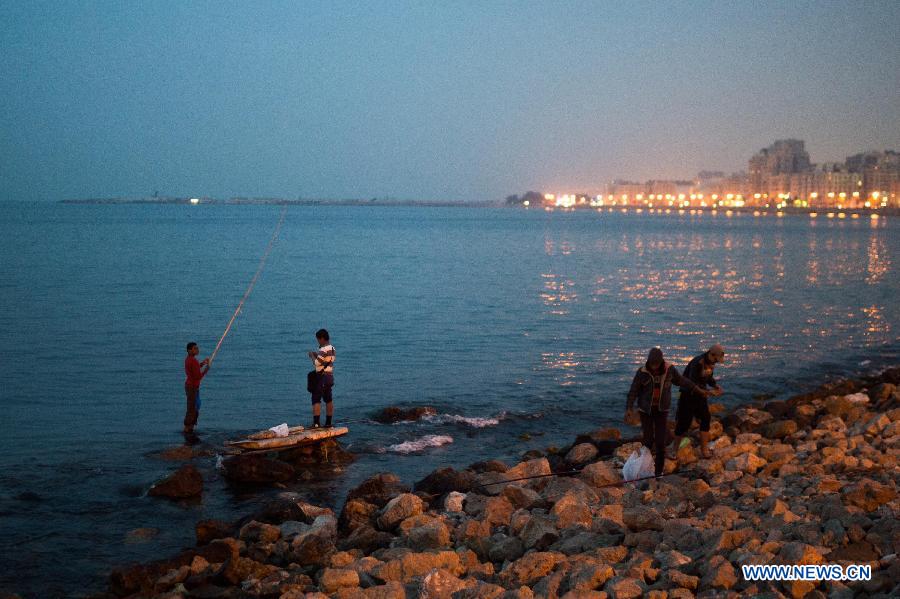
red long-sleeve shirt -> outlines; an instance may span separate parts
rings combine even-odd
[[[184,364],[186,376],[185,384],[190,387],[195,388],[199,388],[201,379],[205,376],[206,372],[202,371],[199,361],[194,356],[188,355],[185,360]]]

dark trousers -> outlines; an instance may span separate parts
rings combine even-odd
[[[691,426],[695,417],[699,422],[701,432],[709,432],[711,423],[711,416],[707,398],[689,393],[682,393],[679,399],[676,415],[676,421],[675,436],[681,436],[687,433]]]
[[[192,427],[196,425],[199,414],[199,387],[192,387],[185,384],[186,402],[186,412],[184,420],[184,427]]]
[[[315,389],[311,394],[311,400],[313,404],[323,401],[327,404],[332,402],[332,388],[334,385],[334,377],[330,374],[320,374],[317,378],[317,383]]]
[[[659,411],[657,407],[652,407],[649,414],[639,410],[643,435],[642,444],[652,451],[654,455],[655,475],[658,476],[663,475],[665,455],[665,448],[668,440],[667,419],[668,411]]]

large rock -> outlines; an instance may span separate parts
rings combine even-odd
[[[676,569],[669,570],[667,574],[672,587],[684,588],[692,591],[696,591],[700,581],[699,577],[688,575]]]
[[[445,569],[434,569],[423,577],[419,590],[418,597],[421,599],[451,599],[455,594],[463,589],[478,584],[473,580],[462,580]]]
[[[478,474],[482,474],[486,472],[497,472],[501,473],[505,472],[509,469],[508,465],[501,461],[496,459],[490,460],[476,462],[470,465],[467,469]]]
[[[644,587],[643,582],[633,577],[617,576],[607,581],[604,589],[610,598],[615,599],[635,599],[644,595]]]
[[[828,414],[842,418],[846,417],[854,408],[855,404],[843,396],[830,396],[825,401],[825,409]]]
[[[641,505],[629,508],[623,509],[623,523],[631,530],[637,532],[648,530],[662,530],[664,521],[658,511],[651,507]]]
[[[527,549],[543,550],[547,548],[559,539],[559,533],[553,520],[543,516],[538,515],[534,515],[527,522],[519,535]]]
[[[738,581],[735,569],[729,561],[720,555],[715,555],[709,561],[703,570],[705,573],[702,580],[703,586],[727,590],[732,588]]]
[[[575,442],[576,444],[585,443],[593,443],[595,444],[602,441],[617,441],[621,439],[621,432],[616,428],[604,428],[592,431],[588,433],[577,435]]]
[[[358,574],[354,569],[338,568],[326,568],[321,571],[319,585],[325,593],[334,593],[343,588],[349,588],[358,587],[360,583],[360,579]]]
[[[244,483],[264,484],[268,483],[285,482],[295,479],[296,473],[294,467],[287,463],[260,455],[249,454],[231,456],[223,460],[222,464],[224,469],[225,476],[233,481]]]
[[[897,391],[897,386],[891,383],[880,383],[868,391],[868,396],[873,404],[878,404],[887,400]]]
[[[505,472],[507,479],[530,477],[553,474],[547,458],[538,458],[519,463]]]
[[[401,483],[400,479],[394,473],[379,473],[371,477],[350,491],[347,496],[347,501],[354,499],[359,499],[375,505],[380,508],[386,504],[394,497],[398,495],[409,491],[409,487]]]
[[[258,543],[272,543],[278,540],[281,536],[281,529],[277,526],[270,524],[254,521],[250,521],[240,529],[238,537],[247,544]]]
[[[225,562],[224,567],[220,575],[228,584],[235,586],[239,585],[244,581],[250,579],[261,579],[277,571],[278,567],[268,564],[264,564],[245,557],[236,557]]]
[[[198,469],[193,464],[187,464],[178,469],[174,474],[156,483],[148,490],[148,495],[158,497],[164,497],[172,499],[183,499],[198,496],[202,494],[203,486],[203,479]]]
[[[505,526],[509,524],[511,516],[514,510],[512,503],[504,496],[490,497],[485,503],[484,508],[481,514],[482,519],[492,525],[501,525]]]
[[[521,586],[531,586],[552,571],[566,557],[561,554],[549,552],[532,552],[513,562],[508,564],[500,574],[499,577],[504,587],[509,588],[515,588]]]
[[[214,540],[233,536],[236,527],[232,524],[221,520],[208,519],[197,522],[195,526],[195,533],[198,547],[199,546],[208,544]]]
[[[331,555],[336,551],[335,545],[337,526],[337,520],[332,516],[318,516],[307,529],[294,536],[290,546],[290,559],[301,565],[308,565],[319,566],[329,564]]]
[[[599,547],[603,547],[615,542],[621,541],[621,535],[603,535],[590,532],[574,529],[564,532],[563,537],[548,548],[552,551],[557,551],[569,556],[593,551]]]
[[[369,503],[361,499],[353,499],[346,502],[343,507],[339,519],[339,530],[344,533],[352,531],[362,526],[371,524],[374,518],[378,508],[375,504]]]
[[[562,585],[562,589],[567,592],[576,594],[576,596],[583,596],[588,593],[603,586],[614,574],[613,568],[608,564],[581,563],[574,566],[567,575]]]
[[[458,513],[463,511],[466,494],[454,491],[447,494],[443,501],[443,511],[451,513]]]
[[[282,493],[272,500],[266,503],[261,509],[254,513],[250,519],[271,524],[280,524],[287,521],[297,521],[309,524],[320,515],[333,515],[332,510],[307,503],[294,493]]]
[[[329,564],[331,555],[336,551],[334,541],[320,536],[300,535],[292,544],[288,555],[290,560],[297,563],[302,566],[323,566]]]
[[[579,526],[586,529],[590,529],[593,523],[593,516],[590,508],[577,493],[568,493],[558,500],[554,505],[550,513],[557,518],[557,528],[564,529],[575,526]]]
[[[855,424],[850,430],[850,434],[855,435],[862,434],[876,436],[884,429],[891,424],[891,420],[884,414],[875,414],[870,417],[866,417]]]
[[[491,537],[488,548],[488,557],[492,562],[501,563],[514,561],[522,556],[525,550],[524,544],[520,538],[516,537],[509,537],[505,535],[494,535],[498,538]]]
[[[727,461],[725,466],[726,470],[744,472],[752,474],[767,464],[766,460],[751,453],[743,453]]]
[[[543,500],[540,494],[530,488],[513,485],[506,485],[502,492],[503,497],[509,500],[509,501],[515,509],[529,509],[543,504]]]
[[[438,519],[431,519],[432,521],[410,529],[404,533],[405,538],[408,546],[416,551],[421,551],[444,548],[450,544],[450,533],[446,525]]]
[[[417,496],[410,493],[404,493],[392,499],[386,504],[377,519],[377,524],[380,529],[387,531],[394,529],[399,523],[410,517],[424,513],[424,502]]]
[[[434,407],[428,406],[418,406],[406,407],[390,406],[382,409],[375,413],[372,417],[374,421],[384,424],[391,424],[401,422],[416,421],[424,417],[436,415],[437,411]]]
[[[472,490],[475,484],[475,475],[469,471],[458,471],[451,467],[444,467],[436,470],[432,472],[413,486],[413,490],[418,493],[424,493],[430,495],[441,495],[452,492],[459,492],[466,493]]]
[[[415,577],[423,576],[435,569],[444,569],[455,575],[462,574],[465,569],[460,560],[459,554],[454,551],[439,551],[435,552],[407,553],[398,558],[390,560],[375,568],[372,573],[376,579],[386,582],[392,581],[409,582]]]
[[[740,432],[744,432],[754,430],[767,423],[773,420],[772,415],[765,411],[748,406],[742,406],[725,416],[722,420],[723,426],[727,429],[734,427]]]
[[[572,447],[572,449],[566,454],[565,459],[566,462],[574,466],[579,466],[591,462],[598,454],[597,448],[591,443],[581,443]]]
[[[610,462],[604,461],[599,461],[588,465],[579,473],[579,478],[586,483],[594,487],[600,487],[609,485],[622,481],[621,473]]]
[[[771,422],[763,427],[763,435],[768,438],[772,439],[776,438],[781,439],[795,433],[799,428],[797,424],[794,420],[777,420],[779,421]]]
[[[350,534],[341,538],[338,542],[338,548],[345,551],[358,550],[365,554],[369,554],[379,549],[388,547],[391,543],[394,537],[388,532],[380,531],[369,525],[362,525],[352,530]]]
[[[844,502],[858,507],[867,512],[872,512],[882,505],[891,501],[897,497],[897,492],[890,487],[879,483],[868,478],[864,478],[857,483],[845,488],[842,492]]]
[[[365,589],[365,599],[406,599],[406,591],[404,585],[397,581],[392,581],[382,585],[371,586]],[[281,599],[286,599],[283,594]]]
[[[824,563],[824,558],[814,546],[798,542],[790,542],[784,544],[778,553],[779,563],[790,564],[800,564],[819,565]]]
[[[554,503],[560,500],[563,496],[573,494],[577,495],[586,505],[594,505],[600,500],[596,491],[578,478],[568,477],[554,477],[549,479],[545,486],[541,492],[542,497],[549,502]]]

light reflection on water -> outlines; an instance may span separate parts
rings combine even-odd
[[[885,231],[885,219],[871,220],[870,225],[846,227],[844,221],[825,224],[789,218],[751,226],[704,227],[699,231],[679,226],[668,229],[650,226],[632,228],[597,225],[598,234],[592,236],[587,226],[571,222],[554,236],[545,230],[545,248],[569,248],[564,261],[559,250],[546,254],[556,258],[552,276],[540,294],[549,315],[595,320],[608,317],[621,336],[645,338],[647,347],[660,343],[674,362],[683,362],[715,340],[730,346],[729,367],[734,370],[759,368],[775,354],[798,360],[844,349],[870,347],[897,342],[897,307],[887,305],[890,296],[882,285],[891,274],[891,252],[896,250],[896,238]],[[634,359],[642,352],[616,347],[600,348],[596,362],[605,366]],[[545,366],[578,369],[584,362],[553,358],[557,354],[543,354]],[[864,292],[867,287],[879,288],[874,295]],[[686,219],[673,219],[684,225]]]

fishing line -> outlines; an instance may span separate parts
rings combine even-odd
[[[572,475],[581,473],[583,469],[574,469],[572,470],[555,473],[536,475],[499,481],[491,483],[480,484],[475,488],[484,488],[489,486],[539,478]],[[654,475],[634,479],[618,481],[602,484],[594,488],[602,488],[616,486],[648,480],[662,478],[686,473],[688,471],[677,471],[667,474],[663,474],[658,476]]]
[[[234,312],[209,359],[209,365],[213,362],[225,338],[229,333],[231,328],[257,281],[263,269],[267,259],[273,247],[281,227],[285,219],[287,208],[286,205],[282,210],[280,217],[272,236],[261,259],[258,267],[248,287]]]

